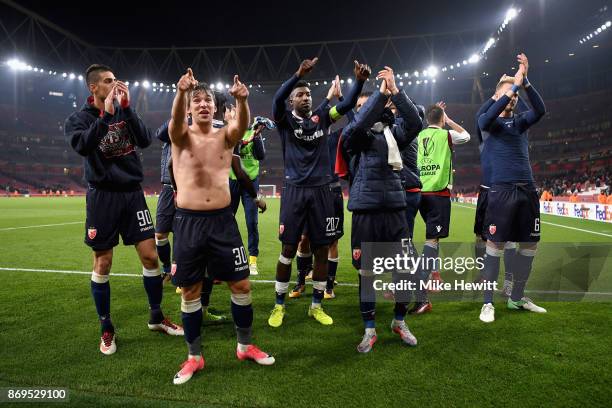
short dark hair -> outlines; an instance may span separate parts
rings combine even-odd
[[[368,97],[372,96],[373,92],[369,91],[365,91],[361,93],[360,93],[358,97],[358,99],[361,98],[370,98]]]
[[[101,64],[92,64],[87,68],[86,73],[86,81],[87,85],[93,84],[99,81],[100,77],[100,73],[105,72],[112,72],[112,70],[109,66]]]
[[[305,81],[303,80],[299,80],[295,85],[293,88],[294,89],[302,87],[306,87],[309,88],[309,84]]]
[[[198,83],[194,88],[189,91],[188,96],[189,102],[192,99],[194,94],[197,93],[201,92],[212,97],[213,100],[216,104],[217,100],[215,93],[206,82],[198,82]]]
[[[444,118],[444,113],[443,109],[436,105],[432,105],[427,108],[425,115],[426,119],[429,124],[436,124],[442,121],[443,116]]]

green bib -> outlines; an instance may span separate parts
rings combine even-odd
[[[417,163],[420,173],[420,179],[423,185],[422,192],[431,192],[442,191],[452,185],[452,151],[448,143],[449,134],[448,130],[430,127],[421,131],[418,136],[418,152]]]
[[[253,181],[259,174],[259,161],[253,157],[253,142],[251,141],[247,144],[242,144],[242,141],[239,144],[239,149],[241,161],[242,166],[249,178]],[[247,130],[244,135],[242,140],[246,141],[251,140],[254,132],[253,130]],[[230,179],[235,180],[237,179],[232,169],[230,169]]]

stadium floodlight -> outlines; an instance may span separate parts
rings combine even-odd
[[[176,89],[173,89],[173,92],[176,93]]]
[[[425,81],[424,79],[424,84],[427,84],[428,82],[427,78]]]
[[[454,70],[454,65],[451,64],[450,67],[451,70]]]
[[[153,87],[157,87],[157,83],[155,82],[153,82],[152,85]]]
[[[78,80],[81,81],[83,80],[83,76],[82,75],[78,75]],[[125,82],[127,83],[125,84],[129,86],[129,82]]]
[[[49,70],[48,73],[50,75],[54,74],[53,73],[53,71]]]
[[[228,89],[230,88],[229,84],[225,84],[225,88]]]
[[[408,72],[404,72],[404,78],[408,78],[409,75]]]
[[[150,84],[148,80],[144,80],[142,83],[142,86],[146,89],[148,89],[150,86]]]
[[[480,60],[480,56],[477,54],[472,54],[468,60],[469,63],[472,64],[476,63]]]
[[[341,79],[340,83],[343,84],[345,83],[345,80],[343,79]]]
[[[326,80],[322,82],[324,83],[322,84],[327,85],[327,81]]]
[[[492,38],[489,38],[485,46],[484,52],[488,51],[494,44],[495,43],[495,39],[491,37]]]
[[[420,83],[420,80],[417,80],[416,83],[416,85],[420,85],[421,81]]]
[[[176,88],[176,86],[173,82],[172,87],[172,88]]]
[[[168,88],[166,88],[166,92],[169,92],[171,90]]]
[[[399,83],[400,87],[403,87],[404,84],[403,81],[400,81]]]
[[[432,79],[432,83],[436,83],[436,79]]]
[[[33,69],[34,68],[30,65],[27,65],[27,69],[28,71],[32,71]]]
[[[612,26],[612,21],[607,21],[605,24],[606,27],[609,28]]]
[[[433,65],[431,65],[427,70],[429,76],[433,78],[437,76],[439,71],[437,67]]]
[[[411,86],[412,85],[412,81],[408,81],[408,85]]]
[[[134,86],[137,87],[140,85],[139,81],[135,81]]]
[[[414,71],[413,75],[416,77],[419,77],[419,72],[418,71]]]
[[[518,15],[518,11],[514,8],[510,8],[507,12],[506,15],[506,19],[507,21],[511,21],[513,19]]]
[[[63,74],[62,72],[62,77],[65,78],[69,75],[65,72]]]
[[[162,87],[165,85],[162,83],[160,83],[159,86]]]
[[[157,88],[153,88],[152,91],[155,92],[157,91]]]
[[[72,80],[76,78],[76,75],[74,73],[70,73],[69,76],[70,79]]]
[[[350,85],[353,81],[352,78],[348,78],[347,81]]]
[[[223,84],[221,82],[217,82],[216,86],[218,90],[222,90],[223,88]]]
[[[249,88],[252,88],[252,84],[249,84]]]
[[[462,65],[458,62],[457,64],[456,64],[457,69],[458,68]]]

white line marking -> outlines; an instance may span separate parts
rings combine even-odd
[[[610,234],[599,232],[569,226],[558,224],[550,222],[541,221],[542,224],[550,225],[563,228],[584,232],[608,237],[612,237],[612,234]],[[473,207],[454,203],[456,206],[475,210],[476,208],[477,207]]]
[[[77,221],[75,222],[71,222],[54,224],[50,224],[36,225],[28,226],[14,227],[0,228],[0,231],[5,231],[23,229],[39,228],[44,227],[62,226],[65,225],[82,224],[85,222],[81,221]]]
[[[80,271],[62,270],[42,269],[22,268],[0,267],[0,271],[36,272],[51,273],[85,275],[91,275],[91,271]],[[525,290],[526,293],[547,294],[583,295],[596,296],[612,296],[612,292],[591,292],[569,291],[559,291],[537,290]],[[130,277],[141,277],[141,274],[118,273],[112,272],[111,276]],[[274,280],[250,279],[251,282],[260,283],[266,283],[271,284],[277,282]],[[338,286],[354,287],[358,287],[358,284],[350,283],[338,283]],[[307,284],[311,284],[309,281]]]

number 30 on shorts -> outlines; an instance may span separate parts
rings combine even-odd
[[[148,225],[152,225],[152,219],[149,211],[148,209],[146,210],[142,210],[137,212],[136,214],[139,222],[139,226],[142,227]]]
[[[248,262],[247,261],[246,252],[243,246],[238,248],[233,248],[232,252],[234,253],[236,259],[235,260],[235,265],[238,266],[243,265]]]

